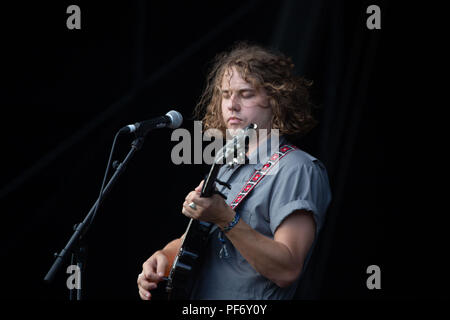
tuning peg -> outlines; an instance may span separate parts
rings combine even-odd
[[[225,153],[225,157],[227,157],[234,152],[234,150],[230,148],[226,150]]]

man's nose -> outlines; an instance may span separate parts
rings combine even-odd
[[[240,101],[237,96],[238,95],[232,95],[230,99],[229,109],[233,111],[239,111],[241,106],[240,105]]]

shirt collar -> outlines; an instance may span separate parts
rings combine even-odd
[[[280,146],[286,143],[286,137],[283,135],[279,136],[272,133],[268,138],[258,144],[258,147],[254,150],[252,152],[247,158],[247,164],[253,166],[255,170],[261,169],[264,164],[268,161],[272,154],[279,150]]]

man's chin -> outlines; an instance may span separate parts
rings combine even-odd
[[[234,125],[228,126],[227,131],[227,136],[229,136],[233,137],[240,133],[242,133],[242,130],[247,126],[243,124],[238,124],[240,125]]]

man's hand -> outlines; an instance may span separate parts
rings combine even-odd
[[[182,213],[187,217],[217,224],[222,228],[226,226],[233,220],[235,213],[226,203],[222,197],[216,194],[210,197],[200,197],[201,192],[204,180],[196,188],[187,195],[183,204]]]
[[[160,251],[156,251],[143,265],[143,270],[139,275],[137,281],[139,292],[141,299],[146,300],[151,300],[151,295],[150,290],[156,289],[159,282],[163,280],[164,272],[168,265],[168,260],[165,254]]]

